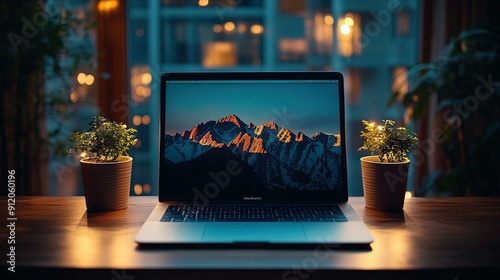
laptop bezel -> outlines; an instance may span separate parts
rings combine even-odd
[[[342,185],[342,189],[338,190],[312,191],[301,191],[299,195],[295,195],[284,197],[268,197],[262,200],[243,200],[239,198],[230,198],[222,196],[210,200],[211,203],[233,204],[235,203],[258,204],[290,204],[288,203],[301,204],[336,203],[347,202],[348,198],[348,186],[346,146],[344,79],[340,72],[319,72],[311,71],[307,72],[297,71],[253,72],[228,72],[220,71],[216,72],[169,72],[165,73],[161,76],[160,95],[160,102],[159,143],[159,174],[158,178],[159,200],[161,202],[193,203],[193,195],[187,196],[183,194],[175,193],[164,187],[168,179],[161,175],[163,170],[166,168],[163,164],[165,139],[164,135],[166,107],[166,100],[168,93],[166,90],[166,81],[233,80],[338,80],[338,90],[341,144]]]

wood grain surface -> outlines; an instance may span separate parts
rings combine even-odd
[[[17,197],[16,202],[16,224],[15,235],[16,273],[8,272],[7,256],[9,248],[6,238],[9,234],[8,228],[2,225],[1,238],[2,274],[6,274],[10,279],[29,279],[33,277],[45,279],[195,279],[311,279],[343,277],[399,279],[500,279],[500,198],[407,198],[402,213],[389,213],[366,209],[363,197],[350,197],[350,203],[367,225],[374,236],[375,241],[369,248],[332,250],[327,248],[279,249],[259,248],[231,249],[142,249],[132,239],[157,202],[157,197],[130,197],[128,209],[101,213],[86,213],[84,197],[79,196],[63,197],[41,197]],[[0,220],[7,224],[7,200],[4,196],[1,200]]]

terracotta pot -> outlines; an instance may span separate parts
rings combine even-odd
[[[97,212],[123,209],[128,207],[130,188],[132,165],[133,158],[126,156],[120,156],[117,162],[93,162],[84,160],[80,160],[85,199],[86,203],[87,211],[92,212]]]
[[[410,161],[406,160],[405,162],[399,163],[380,162],[378,156],[367,156],[360,159],[361,163],[362,178],[365,201],[366,208],[384,211],[402,211],[404,204],[409,166]]]

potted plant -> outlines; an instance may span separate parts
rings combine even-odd
[[[371,151],[371,155],[360,158],[361,163],[362,179],[366,208],[385,211],[401,211],[404,204],[410,159],[407,156],[410,151],[414,151],[418,139],[416,133],[410,129],[405,127],[394,127],[395,122],[392,120],[383,120],[383,125],[377,125],[373,122],[361,121],[365,127],[365,131],[361,131],[360,137],[364,139],[363,145],[357,150],[361,151],[366,150]]]
[[[127,154],[128,149],[136,143],[135,135],[136,129],[132,128],[127,128],[125,124],[108,121],[103,116],[95,116],[89,124],[89,129],[84,132],[75,132],[71,134],[70,140],[74,146],[66,151],[69,154],[80,154],[82,158],[80,162],[86,205],[88,211],[93,212],[116,210],[127,208],[129,196],[132,166],[132,158]]]

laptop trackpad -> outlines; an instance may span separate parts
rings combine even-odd
[[[207,223],[207,224],[203,238],[204,241],[227,243],[225,242],[277,242],[298,241],[307,240],[301,223],[285,223],[253,222],[236,222],[234,223]]]

